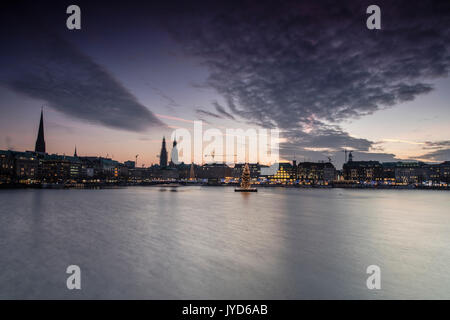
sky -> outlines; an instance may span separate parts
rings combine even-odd
[[[446,1],[303,1],[127,1],[76,1],[81,9],[81,30],[68,30],[66,9],[73,1],[19,1],[2,5],[0,13],[0,115],[0,149],[33,150],[42,106],[44,110],[47,153],[72,154],[76,145],[79,155],[106,156],[122,161],[133,160],[139,153],[139,164],[147,166],[157,162],[162,136],[170,137],[175,128],[192,129],[193,121],[202,120],[206,128],[280,129],[281,138],[280,155],[283,160],[324,161],[330,157],[338,168],[344,160],[344,149],[353,150],[355,159],[384,161],[415,160],[435,162],[450,160],[450,78],[450,3]],[[381,30],[369,30],[366,26],[366,7],[376,3],[381,9]]]

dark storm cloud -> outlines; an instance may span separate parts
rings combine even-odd
[[[369,150],[374,151],[373,145],[376,143],[366,139],[352,137],[338,126],[322,125],[316,123],[311,126],[311,131],[306,132],[294,129],[281,131],[281,136],[286,137],[286,142],[280,144],[280,154],[291,160],[294,156],[301,160],[326,160],[331,157],[334,164],[339,166],[343,164],[344,160],[344,148],[348,150],[358,151],[356,154],[354,151],[355,158],[359,157],[359,160],[367,160],[394,161],[395,156],[391,154],[368,152]]]
[[[450,140],[446,140],[442,141],[426,141],[424,146],[423,149],[439,149],[447,147],[450,147]]]
[[[195,111],[198,116],[214,117],[215,118],[222,119],[222,116],[219,115],[209,111],[198,108]]]
[[[418,157],[419,159],[423,159],[431,161],[448,161],[450,158],[450,148],[446,148],[448,149],[442,149],[430,152],[425,154]]]
[[[195,8],[195,12],[177,18],[171,29],[175,37],[184,44],[188,52],[202,58],[210,71],[207,84],[218,91],[228,102],[227,106],[231,113],[263,126],[284,128],[299,147],[309,145],[337,148],[346,146],[359,150],[367,150],[374,142],[354,138],[334,126],[344,120],[357,118],[428,93],[433,89],[430,83],[433,79],[447,75],[450,67],[450,3],[434,1],[376,1],[382,12],[382,30],[368,30],[365,24],[367,16],[366,9],[372,2],[362,1],[247,1],[236,3],[219,4],[214,8]]]
[[[213,104],[217,112],[226,118],[227,118],[231,120],[236,120],[234,116],[225,110],[226,109],[222,106],[216,101],[214,101]]]
[[[285,144],[291,144],[291,147],[297,145],[310,148],[327,148],[331,150],[341,150],[340,148],[344,147],[350,149],[363,151],[367,151],[372,147],[373,142],[366,139],[352,137],[337,126],[321,126],[315,125],[311,131],[305,132],[293,129],[281,131],[284,137],[290,142]]]
[[[69,116],[110,127],[132,131],[141,131],[154,127],[164,126],[162,122],[155,117],[152,112],[144,106],[107,70],[52,30],[48,25],[39,21],[39,13],[46,17],[45,11],[41,10],[31,16],[27,14],[27,7],[23,7],[24,13],[16,7],[1,14],[2,19],[0,37],[2,45],[0,85],[13,89],[17,92],[43,101],[53,108]],[[65,21],[61,20],[59,26],[65,27]]]
[[[71,127],[72,126],[62,125],[63,124],[47,121],[46,122],[46,128],[50,128],[56,131],[59,131],[71,134],[73,134],[76,132],[75,128]]]
[[[326,161],[330,158],[333,163],[336,167],[341,167],[345,161],[345,157],[344,150],[339,150],[331,148],[330,149],[324,148],[324,150],[312,150],[307,147],[303,148],[297,144],[289,143],[285,143],[280,146],[280,152],[286,160],[296,159],[299,161]],[[396,155],[390,153],[376,152],[352,151],[354,160],[361,161],[371,160],[383,162],[387,162],[402,161],[394,156]]]
[[[155,87],[150,87],[156,94],[166,101],[166,103],[165,107],[166,107],[172,111],[173,111],[174,108],[180,107],[180,105],[172,98],[166,94],[160,89]],[[148,84],[147,82],[146,84]]]
[[[204,109],[198,108],[195,110],[197,114],[197,115],[211,117],[221,119],[227,119],[237,121],[235,117],[230,113],[225,110],[225,108],[216,101],[213,101],[212,104],[214,107],[217,113],[212,112]]]
[[[450,140],[443,140],[441,141],[426,141],[424,146],[423,149],[430,151],[420,156],[418,157],[421,159],[423,159],[431,161],[446,161],[450,159]]]
[[[402,159],[397,158],[394,154],[390,153],[368,152],[352,152],[353,157],[354,161],[366,161],[373,160],[371,161],[389,162],[402,161]],[[344,155],[341,151],[341,155],[343,159]]]

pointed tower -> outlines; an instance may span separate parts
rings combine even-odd
[[[167,167],[167,163],[168,157],[166,148],[166,144],[165,137],[163,137],[162,146],[160,156],[160,166],[163,167]]]
[[[352,162],[353,161],[353,157],[352,152],[351,150],[348,157],[348,162]]]
[[[43,109],[41,109],[40,123],[39,128],[38,134],[35,146],[35,152],[45,153],[46,151],[44,136],[44,132],[43,113]]]
[[[77,149],[75,144],[74,157],[78,157],[77,153]]]
[[[174,166],[178,164],[178,155],[177,144],[176,137],[173,143],[173,147],[171,153],[171,165]]]

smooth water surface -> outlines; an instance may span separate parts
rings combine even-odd
[[[52,298],[73,299],[83,298],[158,299],[364,299],[416,299],[425,298],[450,299],[450,193],[445,191],[261,188],[258,193],[235,193],[232,187],[189,187],[167,188],[156,186],[94,190],[0,190],[0,299]],[[70,265],[80,265],[82,289],[69,291],[66,287],[66,268]],[[381,290],[369,290],[366,286],[366,267],[377,264],[381,269]]]

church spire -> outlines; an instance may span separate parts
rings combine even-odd
[[[176,136],[173,142],[173,149],[172,147],[170,162],[171,166],[175,166],[179,164],[178,159],[178,154],[177,145]]]
[[[43,107],[41,110],[40,122],[39,127],[38,134],[35,146],[35,152],[45,153],[46,151],[44,136],[44,132],[43,113]]]
[[[165,137],[163,137],[162,146],[160,156],[160,166],[163,167],[167,167],[167,155],[166,144]]]

